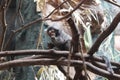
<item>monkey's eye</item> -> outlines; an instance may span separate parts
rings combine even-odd
[[[52,28],[51,32],[55,32],[54,28],[53,30]]]
[[[49,34],[54,33],[56,32],[54,30],[50,30],[49,33]]]
[[[55,31],[54,30],[50,30],[49,32],[48,30],[48,35],[51,36],[55,35]]]

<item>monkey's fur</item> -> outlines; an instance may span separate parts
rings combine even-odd
[[[66,33],[62,30],[57,29],[53,27],[49,27],[47,30],[47,33],[50,38],[51,38],[52,43],[48,43],[48,47],[51,48],[57,47],[59,50],[69,50],[72,37],[68,34]]]

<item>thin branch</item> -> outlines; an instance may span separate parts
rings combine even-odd
[[[87,69],[96,74],[100,75],[104,77],[106,77],[112,80],[117,80],[119,79],[119,77],[118,73],[117,75],[115,74],[111,75],[113,74],[111,74],[107,71],[105,71],[102,69],[92,65],[93,64],[87,63],[89,64],[85,64],[87,65]],[[115,75],[116,75],[116,77],[112,77]],[[94,69],[91,69],[92,68]],[[109,75],[110,75],[110,76],[109,77]],[[117,78],[118,78],[118,79],[117,79]]]
[[[73,49],[73,47],[72,42],[70,45],[68,57],[68,61],[67,70],[67,74],[66,72],[67,79],[65,80],[69,80],[69,79],[70,75],[69,77],[70,69],[70,65],[71,65],[70,61],[72,57]]]
[[[88,0],[81,0],[78,5],[76,5],[74,9],[64,16],[60,18],[56,19],[52,19],[52,18],[48,20],[55,21],[59,21],[69,17],[70,15],[71,17],[71,14],[75,11],[86,1]]]
[[[80,46],[79,50],[81,54],[81,58],[83,62],[83,71],[84,69],[86,79],[88,78],[86,77],[91,78],[89,77],[87,71],[87,67],[85,63],[85,59],[83,55],[84,53],[83,44],[82,46],[82,41],[80,41],[79,46]],[[90,79],[88,79],[90,80],[92,79]]]
[[[12,0],[6,0],[7,4],[6,2],[6,9],[7,11],[10,5]]]
[[[118,7],[120,7],[120,4],[119,4],[116,2],[112,0],[105,0],[105,1],[110,3]]]
[[[65,3],[69,1],[70,0],[66,0],[59,5],[49,14],[44,18],[48,18],[50,16],[58,9]]]
[[[15,29],[15,33],[19,32],[24,29],[28,27],[29,26],[30,26],[35,23],[42,21],[48,20],[55,21],[59,21],[63,19],[67,18],[76,10],[87,0],[81,0],[83,1],[79,1],[81,2],[70,12],[66,15],[61,18],[55,19],[50,18],[46,18],[46,17],[42,19],[40,18],[33,21],[27,24],[22,26],[23,27],[16,30]],[[48,17],[48,16],[47,15],[47,17]]]
[[[10,35],[7,41],[3,50],[6,50],[9,46],[15,34],[15,32],[13,31],[11,31]]]
[[[120,14],[119,12],[113,20],[109,27],[104,31],[103,31],[99,37],[97,39],[93,45],[88,52],[88,53],[91,57],[98,49],[101,44],[105,38],[107,38],[115,29],[120,21]]]
[[[91,61],[93,65],[100,68],[108,71],[107,69],[107,65],[106,64],[95,61]],[[115,72],[116,74],[120,74],[120,72],[119,68],[112,68],[114,71],[113,75]]]
[[[19,16],[18,16],[20,19],[22,23],[22,26],[24,24],[24,20],[21,12],[22,4],[22,0],[18,0],[20,1],[17,3],[19,3],[18,7],[17,12]]]
[[[2,11],[2,29],[3,27],[2,35],[2,40],[0,44],[1,44],[0,46],[0,48],[1,46],[0,51],[2,51],[4,46],[6,33],[7,30],[6,17],[7,4],[7,1],[5,1]]]
[[[18,2],[19,4],[15,7],[17,7],[15,12],[12,16],[11,19],[12,20],[8,22],[10,23],[14,23],[12,22],[16,19],[17,15],[21,15],[20,16],[21,17],[22,16],[21,20],[23,17],[20,11],[20,10],[22,6],[22,0],[19,0]],[[24,21],[23,20],[23,22],[24,22]],[[19,16],[18,16],[18,17],[19,17]]]
[[[24,19],[22,15],[21,11],[19,11],[20,20],[21,20],[23,26],[24,22]]]
[[[9,40],[7,40],[7,43],[10,43],[13,37],[13,35],[14,35],[19,32],[25,29],[30,27],[32,25],[41,21],[51,20],[52,21],[59,21],[63,19],[67,18],[76,10],[87,0],[81,0],[83,1],[79,1],[81,2],[70,12],[64,16],[62,17],[57,19],[47,18],[46,17],[42,19],[42,18],[37,19],[24,25],[18,29],[13,31],[14,33],[15,34],[11,33],[10,37],[11,36],[11,40],[9,37]],[[9,44],[6,44],[5,50],[6,49]],[[51,14],[53,14],[51,13],[55,11],[54,10],[50,13]],[[46,16],[49,17],[51,15]],[[60,6],[59,5],[59,7],[60,7]]]

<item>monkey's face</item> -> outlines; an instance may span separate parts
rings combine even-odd
[[[56,35],[56,33],[55,29],[50,29],[52,30],[48,30],[48,32],[47,32],[50,37],[54,39]]]

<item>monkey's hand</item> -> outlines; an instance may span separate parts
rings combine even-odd
[[[50,43],[48,43],[48,48],[51,49],[56,46],[53,45],[55,44]]]

